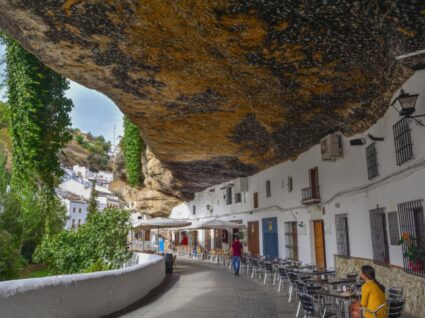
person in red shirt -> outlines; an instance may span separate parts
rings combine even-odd
[[[240,260],[242,252],[242,245],[239,240],[239,237],[237,236],[236,235],[235,240],[232,244],[232,266],[235,272],[235,276],[239,276],[240,264]]]

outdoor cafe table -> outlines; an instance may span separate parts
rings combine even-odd
[[[346,318],[350,318],[350,311],[349,309],[352,302],[357,299],[356,295],[352,292],[344,292],[332,290],[324,290],[322,291],[318,291],[316,292],[317,294],[322,296],[335,298],[338,301],[342,301],[342,302],[344,306],[344,317]]]
[[[315,270],[307,268],[303,268],[305,269],[295,269],[296,272],[300,274],[315,276],[320,276],[325,275],[323,276],[332,275],[336,273],[336,271],[334,270]]]
[[[337,285],[345,284],[350,283],[354,283],[358,280],[355,278],[333,278],[321,279],[314,278],[306,280],[309,282],[322,285],[326,285],[328,287],[328,291],[331,291],[331,287]]]

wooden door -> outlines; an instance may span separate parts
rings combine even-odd
[[[316,266],[322,268],[326,268],[326,260],[325,247],[324,232],[324,228],[323,221],[321,220],[315,220],[314,223],[314,234],[315,250],[316,262]]]
[[[319,187],[318,180],[318,168],[316,167],[311,169],[310,170],[310,183],[312,191],[312,198],[315,199],[319,198],[319,194],[318,187]]]
[[[259,255],[260,251],[259,250],[259,223],[258,221],[254,221],[252,222],[248,222],[248,250],[250,251],[251,255]]]
[[[385,264],[389,264],[389,249],[387,236],[385,211],[384,208],[378,208],[370,211],[370,218],[371,228],[372,242],[373,258],[376,263]]]
[[[220,229],[215,229],[214,232],[214,248],[217,249],[221,249],[222,247],[222,230]]]
[[[263,244],[263,255],[267,258],[273,259],[279,256],[278,247],[278,238],[277,217],[273,218],[266,218],[262,219]]]
[[[211,230],[207,229],[209,230],[205,230],[205,244],[204,248],[207,250],[211,250]]]

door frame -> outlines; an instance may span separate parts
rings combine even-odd
[[[316,234],[316,223],[320,223],[321,225],[323,253],[323,257],[324,265],[325,269],[327,267],[326,252],[325,236],[324,225],[324,220],[322,219],[315,219],[317,220],[312,220],[313,226],[313,241],[315,260],[316,266],[318,266],[317,261],[317,253]]]
[[[251,255],[260,255],[260,233],[259,222],[258,220],[256,221],[249,221],[247,225],[248,225],[248,250],[250,251]],[[250,237],[251,237],[250,232],[251,234],[251,226],[257,227],[256,228],[256,237],[254,237],[254,242],[251,242]],[[252,245],[256,245],[257,249],[256,253],[253,252],[251,248],[252,248]]]
[[[262,238],[263,252],[263,256],[268,256],[265,254],[266,246],[266,239],[265,241],[266,235],[276,234],[276,256],[269,255],[271,256],[269,257],[279,257],[279,243],[278,218],[276,217],[267,217],[261,219],[262,223],[261,221],[262,227],[261,225],[262,233]],[[264,231],[264,229],[267,225],[271,226],[268,224],[270,223],[266,224],[266,222],[271,222],[275,225],[275,229],[273,229],[269,231]]]

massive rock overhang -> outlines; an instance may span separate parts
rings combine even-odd
[[[86,86],[102,92],[115,101],[122,111],[140,127],[142,136],[164,168],[169,170],[168,185],[156,181],[157,190],[182,198],[190,198],[192,193],[236,177],[252,174],[277,163],[294,158],[329,133],[337,131],[350,135],[365,130],[385,113],[392,95],[416,68],[424,67],[425,54],[419,54],[425,47],[425,3],[421,1],[303,1],[183,1],[137,0],[49,1],[0,0],[0,26],[46,64],[65,76]],[[162,176],[151,176],[153,180]]]

